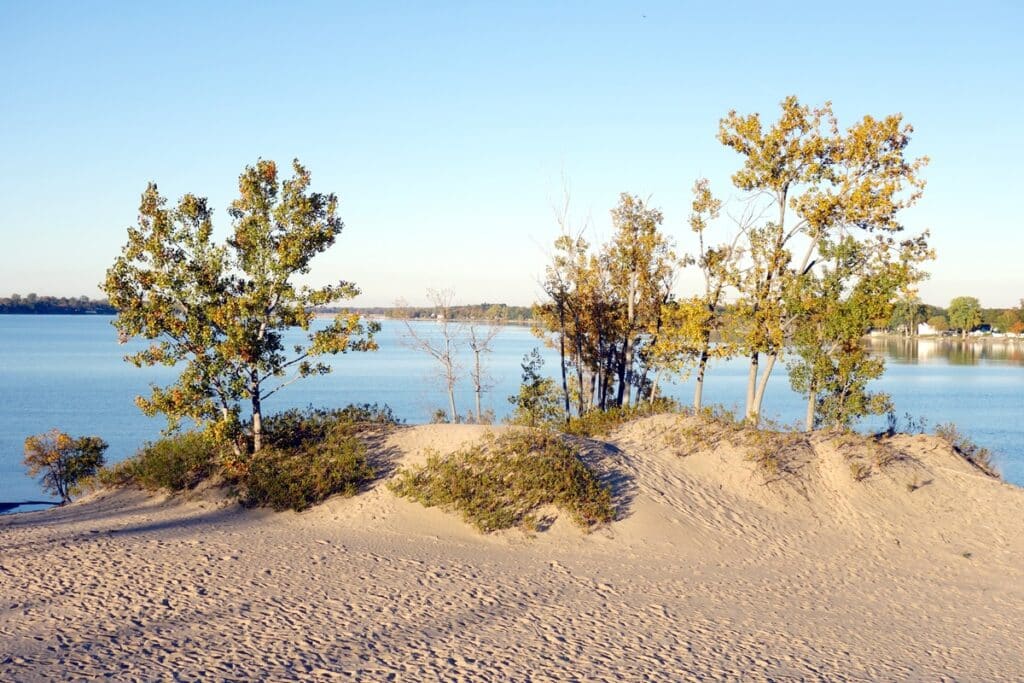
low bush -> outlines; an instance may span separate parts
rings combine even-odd
[[[555,434],[543,431],[518,430],[487,438],[481,443],[446,456],[432,453],[423,467],[403,468],[389,485],[398,495],[413,499],[428,507],[438,506],[461,513],[464,519],[485,533],[517,526],[535,530],[539,524],[536,512],[543,506],[553,505],[567,512],[578,525],[587,530],[614,519],[615,510],[610,491],[581,460],[577,449]]]
[[[265,447],[248,461],[247,469],[240,479],[242,503],[248,507],[265,506],[278,511],[288,509],[300,511],[318,503],[335,494],[354,495],[374,474],[367,462],[365,445],[342,424],[334,428],[321,440],[306,442],[300,450],[284,450],[274,446]]]
[[[350,429],[378,426],[382,427],[395,425],[399,423],[390,407],[376,404],[353,404],[341,409],[318,409],[311,406],[304,409],[291,409],[265,417],[263,421],[263,443],[284,451],[302,449],[308,444],[325,439],[334,430],[341,426]]]
[[[228,443],[221,443],[205,432],[187,432],[163,438],[145,445],[133,458],[101,470],[94,479],[101,486],[137,485],[152,490],[163,489],[175,492],[192,488],[212,475],[220,475],[247,506],[267,506],[278,510],[289,509],[302,510],[335,494],[353,494],[373,476],[360,434],[399,423],[389,407],[375,404],[358,404],[339,409],[293,409],[265,417],[263,424],[264,447],[257,454],[236,456]]]
[[[165,437],[146,444],[134,457],[100,471],[97,477],[100,483],[107,486],[135,485],[151,490],[162,489],[175,492],[192,488],[213,474],[217,469],[223,448],[204,432],[191,431]]]
[[[1001,476],[994,464],[992,452],[988,449],[980,446],[968,437],[959,431],[955,424],[947,423],[936,426],[936,435],[945,441],[952,447],[953,451],[986,475],[999,480]]]

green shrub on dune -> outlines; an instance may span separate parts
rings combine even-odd
[[[556,434],[544,431],[517,430],[486,438],[483,442],[446,456],[431,454],[425,466],[402,469],[390,485],[396,494],[415,500],[428,507],[437,506],[460,512],[464,519],[482,531],[487,532],[518,526],[533,530],[540,523],[536,513],[543,506],[554,505],[568,513],[577,524],[587,530],[612,520],[615,514],[611,492],[580,459],[578,450]]]

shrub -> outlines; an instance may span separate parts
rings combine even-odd
[[[121,486],[133,484],[151,490],[163,489],[173,492],[191,489],[215,472],[222,451],[214,439],[204,432],[192,431],[173,435],[148,443],[133,457],[104,470],[98,476],[100,483],[109,486]]]
[[[243,488],[242,503],[249,507],[266,506],[278,511],[288,509],[299,511],[318,503],[335,494],[354,495],[365,482],[372,478],[373,472],[366,461],[366,448],[346,423],[338,423],[320,440],[310,440],[302,444],[299,450],[284,450],[276,446],[265,447],[248,461],[248,468],[239,481]]]
[[[485,533],[517,526],[534,530],[538,526],[537,509],[552,504],[567,512],[578,525],[587,530],[613,519],[615,512],[610,491],[580,459],[578,450],[553,433],[532,431],[510,431],[498,437],[490,436],[480,443],[447,456],[432,453],[425,466],[402,469],[389,485],[396,494],[415,500],[428,507],[436,506],[461,512],[464,519]]]
[[[392,426],[400,423],[389,406],[375,404],[353,404],[339,409],[318,409],[311,406],[304,409],[291,409],[265,417],[262,424],[264,444],[282,450],[301,450],[309,444],[326,439],[330,433],[341,425],[351,429],[375,426]]]
[[[31,478],[42,473],[41,484],[44,490],[60,496],[62,504],[70,501],[72,490],[79,481],[92,476],[101,468],[104,462],[103,454],[109,445],[97,436],[72,437],[56,429],[52,429],[48,432],[28,437],[24,443],[24,463]]]
[[[1000,474],[992,461],[992,454],[990,450],[980,446],[959,431],[955,424],[947,423],[936,426],[936,435],[948,443],[956,454],[960,456],[987,476],[997,479],[1001,478]]]

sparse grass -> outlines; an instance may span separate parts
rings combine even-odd
[[[658,398],[654,402],[644,401],[637,405],[626,407],[615,407],[604,410],[593,410],[579,417],[571,418],[568,425],[552,423],[552,427],[576,436],[593,437],[606,435],[618,427],[629,422],[640,418],[658,414],[681,412],[682,408],[676,401],[668,398]]]
[[[986,475],[999,480],[1001,476],[992,461],[993,455],[989,449],[980,446],[964,434],[959,431],[955,424],[947,423],[936,426],[936,435],[948,443],[955,453]]]
[[[586,530],[611,521],[615,513],[611,492],[580,459],[578,450],[558,435],[547,431],[518,430],[487,438],[482,442],[446,456],[432,452],[424,466],[401,469],[389,486],[396,494],[415,500],[428,507],[438,506],[461,513],[464,519],[485,533],[515,527],[535,529],[541,524],[536,512],[545,505],[554,505],[569,514],[576,524]]]
[[[913,460],[909,454],[893,445],[888,431],[872,435],[865,435],[850,431],[845,431],[835,436],[835,446],[849,463],[851,472],[856,481],[864,481],[874,472],[881,472],[898,462]]]
[[[863,462],[855,460],[849,462],[850,471],[855,481],[862,481],[868,478],[871,474],[872,470],[870,466]]]
[[[683,424],[677,429],[670,431],[665,437],[665,444],[674,449],[678,455],[684,457],[700,451],[711,450],[723,442],[735,446],[739,436],[746,428],[745,423],[737,419],[734,412],[718,406],[704,408],[698,412],[685,412],[682,420]]]

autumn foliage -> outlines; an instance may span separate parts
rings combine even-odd
[[[70,502],[73,486],[82,479],[94,475],[104,463],[104,452],[109,445],[97,436],[72,437],[54,428],[45,433],[28,437],[24,444],[24,463],[32,477],[42,474],[41,483],[45,490],[59,496],[62,503]]]

